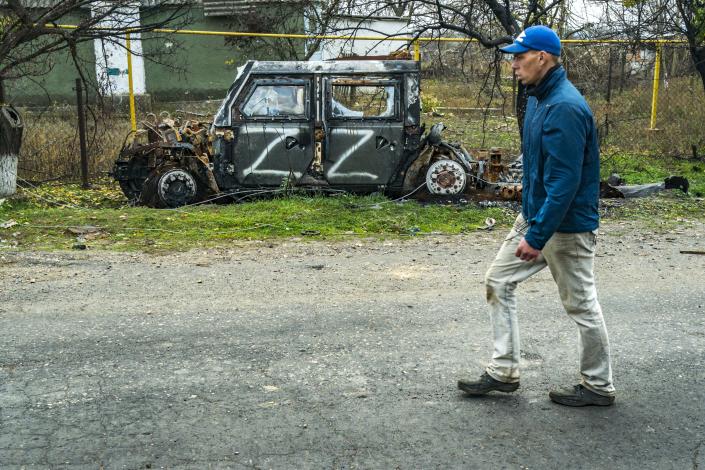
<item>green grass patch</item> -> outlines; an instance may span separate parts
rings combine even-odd
[[[124,198],[120,199],[115,185],[106,183],[91,190],[81,190],[77,185],[45,186],[39,189],[22,189],[17,197],[6,200],[0,207],[0,223],[13,221],[17,224],[0,230],[0,248],[43,250],[70,249],[77,243],[76,227],[95,226],[94,232],[83,235],[89,248],[122,251],[155,251],[223,246],[235,240],[298,238],[303,239],[335,239],[349,237],[407,237],[428,234],[455,234],[473,231],[483,227],[486,217],[495,218],[501,226],[508,227],[515,216],[512,211],[496,208],[483,209],[474,205],[422,205],[415,201],[395,202],[381,196],[293,196],[235,204],[193,206],[177,210],[162,210],[126,206]]]
[[[454,113],[448,112],[441,116],[426,115],[423,120],[429,130],[433,124],[440,122],[446,126],[446,130],[442,134],[444,139],[453,142],[461,142],[469,151],[494,147],[504,149],[508,154],[519,155],[520,143],[517,122],[515,117],[496,115],[489,115],[485,118],[481,115],[461,115]]]
[[[456,234],[473,232],[483,227],[486,217],[496,218],[499,230],[506,230],[514,219],[514,211],[498,208],[481,208],[473,204],[461,205],[421,204],[413,200],[396,202],[379,195],[365,196],[310,196],[298,195],[234,204],[194,206],[177,210],[162,210],[128,206],[116,183],[105,181],[88,190],[82,190],[79,185],[44,185],[38,188],[20,188],[17,195],[0,203],[0,250],[65,250],[84,243],[91,249],[157,252],[224,246],[239,240],[311,239],[380,238],[401,238],[431,234]],[[632,220],[655,230],[705,222],[705,203],[703,199],[674,190],[650,198],[604,201],[602,211],[605,220]],[[654,164],[623,175],[635,183],[652,180],[665,170]],[[635,165],[633,159],[623,156],[624,168]],[[77,228],[87,233],[77,235]],[[702,185],[702,180],[696,179],[696,185]]]
[[[616,173],[628,184],[643,184],[663,181],[667,176],[676,175],[686,177],[690,184],[689,192],[695,197],[705,197],[705,159],[693,159],[656,156],[644,153],[629,153],[616,150],[609,150],[602,155],[601,170],[601,178],[605,179],[612,173]]]
[[[687,195],[678,190],[662,192],[650,197],[630,199],[619,199],[603,200],[601,211],[603,220],[636,221],[641,226],[656,233],[677,229],[687,228],[705,223],[705,200]]]

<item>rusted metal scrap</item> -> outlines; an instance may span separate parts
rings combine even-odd
[[[418,62],[407,60],[341,60],[322,62],[249,62],[242,67],[212,121],[188,120],[163,113],[159,116],[150,115],[132,141],[124,146],[115,163],[113,173],[126,196],[136,203],[156,207],[174,207],[243,194],[265,194],[292,187],[322,191],[348,191],[354,193],[382,192],[391,196],[440,197],[462,196],[477,199],[521,200],[521,166],[517,162],[505,165],[500,150],[472,153],[459,144],[442,139],[443,124],[435,124],[427,133],[421,121],[420,70]]]

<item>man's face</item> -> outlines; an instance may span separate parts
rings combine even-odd
[[[547,58],[547,54],[542,51],[530,50],[526,52],[513,55],[512,67],[518,79],[526,86],[537,84],[541,79],[545,73],[545,67]]]

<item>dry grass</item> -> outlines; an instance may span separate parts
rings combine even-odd
[[[71,106],[62,106],[48,109],[40,112],[32,110],[21,110],[24,121],[23,143],[20,154],[19,171],[20,178],[32,181],[44,181],[52,179],[77,180],[80,176],[80,148],[76,108]],[[110,170],[117,155],[130,128],[129,117],[122,115],[99,115],[94,119],[90,113],[87,122],[87,146],[89,161],[89,172],[93,178]]]
[[[494,89],[494,96],[492,96],[491,84],[484,86],[483,82],[477,81],[469,82],[429,79],[423,81],[421,91],[425,110],[439,106],[444,107],[472,108],[479,107],[502,108],[506,114],[512,114],[512,92],[511,81],[506,79],[502,86],[502,94],[498,89]]]
[[[20,154],[20,164],[19,176],[23,179],[31,181],[44,181],[58,179],[73,181],[80,179],[80,146],[78,132],[78,120],[76,107],[63,105],[49,108],[43,110],[21,109],[25,127],[22,148]],[[128,113],[87,112],[87,147],[91,179],[95,179],[111,170],[113,163],[130,131],[130,121]],[[167,111],[171,116],[179,115],[189,118],[210,120],[220,104],[220,101],[208,101],[164,103],[156,103],[151,106],[158,112]],[[138,113],[138,122],[146,117],[149,110]],[[182,110],[197,114],[203,117],[190,116]]]
[[[598,123],[604,132],[605,118],[609,118],[609,134],[603,145],[603,150],[616,150],[644,153],[663,156],[677,156],[690,155],[694,144],[701,155],[705,152],[705,134],[702,129],[705,118],[705,94],[700,81],[689,78],[677,78],[669,81],[668,87],[662,87],[659,96],[657,114],[656,131],[649,130],[652,98],[652,89],[645,86],[628,90],[613,96],[609,107],[603,97],[599,96],[588,98],[594,110]]]

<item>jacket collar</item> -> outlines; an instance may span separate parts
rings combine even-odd
[[[556,85],[566,77],[565,69],[559,64],[552,67],[538,84],[527,87],[527,94],[531,96],[535,96],[538,100],[542,100],[544,98],[554,89]]]

